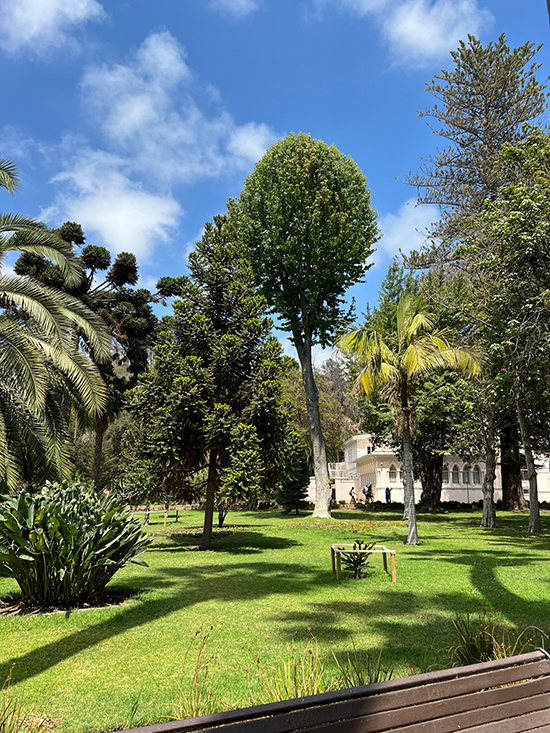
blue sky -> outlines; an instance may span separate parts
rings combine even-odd
[[[0,156],[15,160],[20,169],[22,184],[15,198],[2,193],[1,209],[36,216],[56,227],[68,218],[82,223],[89,243],[102,244],[113,252],[134,251],[138,257],[142,286],[153,288],[158,276],[183,274],[188,254],[207,220],[224,210],[226,198],[238,196],[246,176],[271,142],[291,131],[305,131],[351,155],[366,175],[383,236],[365,283],[353,287],[359,310],[376,301],[378,287],[395,253],[419,245],[419,231],[438,216],[432,206],[415,207],[415,191],[401,182],[408,172],[417,170],[423,157],[435,152],[438,139],[416,115],[433,101],[423,87],[440,69],[451,66],[449,52],[470,32],[486,43],[504,32],[510,45],[550,42],[545,0],[221,0],[0,0],[0,83],[2,107],[0,122]],[[538,54],[540,80],[550,74],[549,45]]]

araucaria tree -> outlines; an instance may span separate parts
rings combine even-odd
[[[325,447],[319,414],[319,399],[312,366],[312,346],[318,342],[324,346],[331,344],[337,331],[351,316],[343,297],[348,288],[363,277],[370,265],[366,264],[378,235],[375,213],[371,205],[365,177],[351,158],[321,141],[302,133],[290,135],[274,144],[257,164],[252,174],[247,178],[236,209],[239,237],[252,264],[258,284],[268,303],[280,319],[280,328],[290,332],[300,360],[313,453],[316,484],[315,516],[329,517],[330,490]]]
[[[173,495],[182,495],[187,487],[206,496],[204,527],[201,549],[211,547],[213,514],[216,506],[222,518],[234,501],[254,498],[262,487],[269,488],[276,474],[279,449],[285,443],[286,421],[280,405],[280,344],[271,334],[272,322],[266,315],[266,300],[257,293],[251,268],[235,241],[227,216],[216,216],[213,223],[207,223],[203,237],[189,257],[190,276],[180,280],[180,294],[174,305],[174,315],[165,320],[154,354],[153,364],[140,379],[130,398],[129,407],[139,426],[138,456],[147,462],[156,486]]]
[[[432,118],[434,132],[449,145],[427,160],[418,174],[410,177],[407,181],[419,189],[419,202],[440,205],[442,217],[429,238],[429,244],[408,257],[409,264],[419,267],[444,267],[451,273],[460,267],[475,288],[475,277],[469,272],[470,262],[458,248],[467,238],[476,237],[483,226],[482,208],[485,201],[495,199],[501,186],[508,183],[500,155],[506,144],[515,144],[524,137],[523,123],[537,121],[547,108],[547,87],[536,79],[540,65],[532,61],[539,48],[528,42],[511,50],[502,34],[497,41],[484,46],[472,35],[451,53],[453,64],[449,69],[441,71],[426,88],[436,99],[436,104],[420,115]],[[500,434],[501,469],[504,507],[510,509],[524,507],[519,461],[517,420],[512,405],[497,405],[493,398],[499,394],[489,374],[498,375],[501,365],[493,359],[492,369],[487,370],[483,401],[486,405],[483,429],[486,439],[486,488],[484,498],[483,526],[497,526],[492,501],[496,447],[495,440]],[[473,305],[484,297],[483,290],[472,290]],[[464,310],[465,303],[461,300],[455,310]]]
[[[406,294],[401,297],[397,309],[397,319],[395,332],[384,337],[376,331],[366,328],[350,332],[338,338],[337,345],[345,354],[356,358],[361,368],[357,380],[357,386],[361,388],[368,398],[379,392],[389,403],[392,408],[402,445],[405,503],[405,514],[408,519],[408,531],[407,544],[419,544],[416,522],[412,449],[415,405],[413,397],[415,382],[419,377],[447,367],[453,368],[472,376],[479,372],[479,361],[473,353],[449,343],[453,333],[446,329],[434,331],[435,318],[424,303],[421,295]]]

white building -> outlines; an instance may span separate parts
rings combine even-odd
[[[329,473],[333,480],[333,500],[350,502],[350,491],[353,486],[358,500],[363,500],[362,488],[368,486],[372,486],[375,501],[385,502],[386,488],[390,488],[392,501],[403,502],[403,487],[402,464],[390,447],[374,445],[369,434],[351,436],[344,445],[345,462],[336,464],[329,464]],[[441,500],[470,503],[482,500],[482,486],[486,464],[482,461],[468,462],[458,456],[449,455],[444,457],[443,478]],[[550,462],[548,457],[539,456],[537,460],[539,501],[550,501]],[[494,498],[496,502],[502,497],[500,466],[497,463]],[[315,482],[313,477],[310,483],[309,500],[314,502],[315,490]],[[415,501],[419,500],[422,489],[420,481],[415,481]],[[527,497],[529,488],[526,471],[522,471],[524,491]]]

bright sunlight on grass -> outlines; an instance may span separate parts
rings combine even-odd
[[[550,519],[544,514],[541,535],[526,534],[527,514],[501,514],[501,530],[480,530],[480,510],[419,517],[420,547],[405,546],[406,526],[399,513],[334,512],[334,519],[317,521],[307,517],[288,517],[277,512],[245,512],[229,514],[227,527],[216,533],[212,552],[197,552],[203,515],[197,511],[183,512],[164,529],[161,514],[152,516],[153,548],[144,556],[149,568],[129,567],[122,570],[108,588],[134,594],[121,605],[48,614],[0,617],[0,680],[6,679],[14,662],[11,690],[63,732],[107,730],[165,720],[173,715],[179,688],[191,687],[197,651],[190,645],[199,632],[211,629],[204,652],[214,695],[221,708],[251,704],[261,694],[261,670],[298,651],[314,648],[327,659],[342,659],[351,652],[370,652],[395,666],[395,675],[448,666],[455,613],[477,612],[481,605],[500,612],[505,622],[521,629],[531,624],[547,632],[550,615],[548,555]],[[355,539],[385,544],[397,552],[397,585],[383,571],[380,555],[374,558],[375,572],[369,578],[336,580],[330,571],[330,544]],[[14,581],[0,577],[0,598],[4,601],[18,592]]]

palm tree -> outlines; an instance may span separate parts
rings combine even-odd
[[[435,315],[429,312],[422,295],[406,294],[400,297],[397,307],[396,331],[385,336],[369,328],[358,329],[342,335],[335,344],[342,352],[356,358],[362,368],[355,384],[369,397],[377,393],[387,400],[393,412],[402,446],[403,459],[405,516],[409,518],[407,544],[419,544],[416,522],[412,452],[412,438],[415,405],[411,398],[416,378],[441,368],[449,367],[474,377],[480,370],[480,356],[470,350],[451,345],[452,332],[448,329],[435,331]]]
[[[31,218],[13,214],[0,214],[0,483],[11,489],[25,478],[29,466],[41,468],[46,477],[66,475],[69,466],[66,449],[66,416],[71,407],[75,408],[79,420],[100,414],[105,405],[105,388],[97,370],[86,355],[78,350],[74,332],[79,331],[85,334],[97,357],[109,359],[109,337],[100,318],[75,298],[22,277],[6,274],[4,264],[7,251],[17,250],[43,255],[59,265],[67,281],[77,283],[81,275],[80,266],[69,245],[52,232],[46,225]],[[0,186],[12,194],[18,185],[17,170],[13,162],[2,159],[0,163]]]

